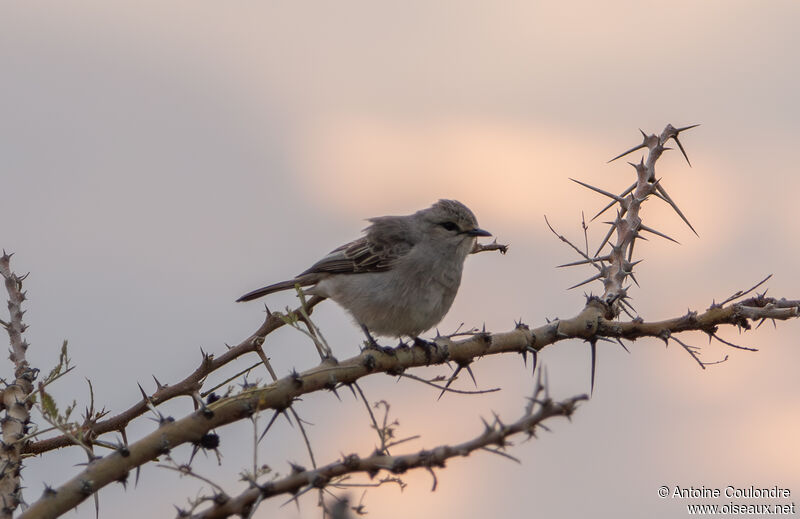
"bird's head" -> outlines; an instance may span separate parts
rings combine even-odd
[[[429,208],[420,211],[416,214],[421,218],[427,228],[429,236],[438,243],[448,244],[459,250],[465,255],[471,251],[478,236],[492,236],[489,232],[479,228],[475,216],[471,210],[458,201],[441,199]]]

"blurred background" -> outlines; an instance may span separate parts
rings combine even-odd
[[[643,319],[659,320],[706,308],[772,273],[769,295],[798,298],[797,168],[792,154],[800,137],[798,2],[680,1],[668,2],[235,2],[5,2],[0,22],[0,247],[16,253],[12,265],[28,277],[29,360],[45,372],[55,365],[63,338],[78,369],[51,388],[61,404],[87,405],[89,377],[99,406],[118,413],[139,399],[138,382],[153,392],[152,374],[164,383],[176,383],[197,366],[202,348],[215,354],[247,337],[263,321],[262,303],[233,304],[242,293],[299,273],[329,250],[358,236],[368,216],[413,213],[442,197],[459,199],[474,210],[481,225],[511,247],[507,256],[487,252],[468,259],[460,294],[439,331],[485,325],[489,331],[507,331],[518,318],[532,326],[575,315],[584,305],[583,291],[602,291],[599,282],[568,292],[564,289],[594,274],[591,269],[553,269],[578,258],[545,227],[543,215],[562,233],[582,243],[581,214],[593,215],[606,201],[569,181],[569,176],[619,193],[635,179],[626,161],[605,162],[641,141],[638,129],[658,133],[667,125],[703,124],[681,136],[693,168],[675,151],[664,154],[656,173],[699,233],[699,239],[658,199],[644,205],[644,222],[681,241],[681,246],[658,239],[636,245],[638,287],[632,289],[633,302]],[[660,485],[723,488],[727,485],[791,488],[793,502],[800,491],[800,402],[798,321],[741,334],[727,327],[722,337],[761,350],[757,353],[728,349],[697,333],[684,336],[709,362],[730,355],[728,362],[701,370],[683,349],[651,339],[633,343],[628,354],[617,345],[600,343],[595,394],[572,419],[548,422],[551,432],[510,449],[521,465],[485,452],[452,461],[439,472],[436,492],[426,471],[405,474],[406,489],[391,485],[369,490],[363,500],[370,517],[681,517],[690,501],[657,497]],[[481,396],[445,395],[420,383],[371,376],[361,384],[370,400],[388,399],[400,438],[420,434],[396,453],[463,441],[481,432],[479,416],[517,419],[535,382],[517,354],[483,359],[472,367],[481,388],[502,387],[500,392]],[[317,459],[326,462],[348,452],[370,453],[377,441],[362,405],[347,390],[309,396],[294,407],[307,422]],[[136,491],[113,484],[100,493],[100,517],[169,517],[198,492],[199,482],[151,465],[143,469]],[[253,464],[252,428],[246,423],[220,429],[223,464],[200,454],[194,468],[236,494],[244,488],[237,475]],[[574,340],[544,349],[539,362],[547,366],[552,396],[562,398],[589,391],[589,347]],[[85,458],[76,447],[28,463],[24,476],[28,502],[69,478]],[[299,431],[279,419],[258,449],[258,461],[285,475],[291,461],[310,466]],[[284,329],[270,337],[266,349],[280,375],[316,365],[316,352],[299,332]],[[326,302],[313,315],[340,359],[357,354],[362,336],[347,314]],[[316,517],[320,512],[311,492],[296,505],[281,497],[263,505],[255,517]],[[265,300],[273,310],[296,304],[293,294],[277,294]],[[132,440],[152,430],[156,423],[142,418],[127,431]],[[192,410],[188,398],[166,407],[177,418]],[[607,226],[595,221],[589,228],[589,242],[598,243]],[[94,517],[89,500],[69,516]],[[415,371],[419,376],[449,375],[447,367]],[[176,461],[189,460],[189,447],[173,451]],[[247,358],[225,372],[231,374],[257,360]],[[473,382],[462,376],[454,386],[469,390]]]

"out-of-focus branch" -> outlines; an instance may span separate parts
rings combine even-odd
[[[238,515],[245,516],[250,513],[253,505],[263,499],[282,494],[291,494],[297,496],[311,489],[335,486],[338,479],[348,474],[359,473],[368,475],[371,479],[384,470],[396,475],[418,468],[428,469],[433,478],[433,489],[437,488],[434,468],[444,468],[446,460],[460,456],[467,456],[476,451],[483,450],[510,457],[502,451],[509,443],[510,438],[522,434],[533,437],[542,422],[556,416],[571,417],[579,401],[588,399],[586,395],[575,396],[559,402],[553,401],[539,380],[523,415],[513,423],[505,424],[496,416],[491,423],[484,421],[484,429],[480,434],[465,442],[453,445],[442,445],[430,450],[424,450],[414,453],[390,456],[378,453],[368,457],[360,457],[355,454],[344,456],[341,460],[313,470],[296,470],[289,476],[260,485],[253,484],[250,488],[235,497],[227,499],[208,499],[214,504],[208,509],[191,515],[191,519],[215,519]]]
[[[353,383],[363,377],[378,373],[395,375],[409,368],[453,362],[465,366],[483,356],[510,352],[519,353],[534,352],[562,340],[578,338],[593,342],[605,337],[634,340],[645,337],[664,338],[684,331],[697,330],[709,333],[721,325],[730,324],[745,329],[750,328],[750,321],[764,319],[789,319],[800,315],[799,302],[760,297],[722,307],[714,306],[702,314],[684,316],[660,322],[648,323],[638,319],[628,322],[617,322],[603,316],[612,314],[608,307],[600,298],[590,297],[584,310],[574,318],[554,321],[534,329],[520,323],[511,331],[499,333],[478,333],[466,339],[454,341],[446,337],[437,337],[435,348],[419,346],[403,347],[387,352],[368,348],[359,355],[338,363],[330,360],[302,373],[293,373],[265,387],[249,388],[234,396],[221,399],[179,420],[163,420],[156,431],[108,456],[94,460],[80,473],[57,489],[49,491],[21,516],[25,518],[43,518],[54,517],[76,506],[90,495],[110,483],[124,479],[129,471],[150,461],[176,447],[187,442],[198,442],[209,430],[247,418],[260,409],[284,410],[301,395]]]
[[[19,276],[10,269],[10,259],[12,255],[3,251],[0,261],[0,274],[4,278],[5,286],[8,296],[9,321],[0,321],[0,325],[4,327],[9,335],[11,347],[10,359],[14,364],[14,379],[2,392],[2,411],[4,415],[0,421],[2,425],[2,445],[0,445],[0,500],[1,498],[0,518],[11,518],[17,507],[23,502],[20,483],[22,466],[21,459],[23,442],[18,441],[25,437],[29,427],[31,402],[27,397],[34,390],[33,383],[39,370],[31,368],[26,359],[28,344],[23,335],[27,327],[23,322],[24,312],[21,307],[26,295],[22,290],[22,283],[26,276]]]

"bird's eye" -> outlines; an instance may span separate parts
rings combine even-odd
[[[448,231],[455,231],[459,230],[458,226],[453,222],[449,221],[445,221],[438,224]]]

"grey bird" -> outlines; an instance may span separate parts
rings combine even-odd
[[[339,247],[293,279],[266,286],[243,295],[236,302],[249,301],[274,292],[308,286],[306,293],[332,299],[349,312],[365,332],[372,345],[376,344],[370,332],[381,336],[417,338],[440,322],[451,307],[460,285],[464,261],[474,248],[477,237],[492,235],[479,227],[472,211],[459,201],[442,199],[430,207],[409,215],[370,218],[363,237]]]

